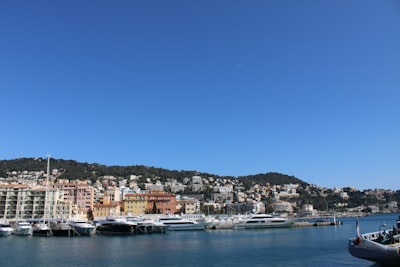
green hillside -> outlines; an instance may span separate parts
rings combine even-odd
[[[51,158],[50,163],[51,169],[57,169],[62,173],[59,178],[64,178],[72,180],[76,179],[81,180],[86,179],[95,180],[102,176],[111,176],[123,178],[127,178],[131,175],[140,175],[146,178],[159,177],[164,183],[169,177],[180,181],[187,177],[191,177],[195,175],[199,175],[203,177],[207,177],[231,179],[236,179],[230,176],[221,176],[214,174],[204,173],[195,171],[175,170],[171,170],[140,165],[124,166],[109,166],[93,163],[83,163],[73,160],[55,159]],[[0,161],[0,177],[7,177],[7,172],[18,171],[46,171],[47,167],[47,159],[43,158],[21,158],[17,159]],[[305,182],[293,176],[270,172],[268,173],[236,177],[248,188],[253,183],[265,184],[268,183],[277,185],[294,183],[306,184]]]

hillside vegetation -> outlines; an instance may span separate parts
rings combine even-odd
[[[147,178],[159,177],[163,183],[169,178],[175,179],[180,182],[185,178],[197,175],[204,177],[212,177],[215,179],[221,178],[228,179],[235,179],[235,177],[229,176],[221,176],[214,174],[204,173],[196,171],[176,170],[171,170],[160,168],[140,165],[124,166],[109,166],[93,163],[81,163],[74,160],[55,159],[51,158],[50,163],[51,169],[57,169],[63,174],[59,177],[74,180],[81,180],[86,179],[95,180],[102,176],[111,176],[123,178],[129,178],[130,175],[140,175]],[[0,177],[8,177],[7,172],[18,171],[46,171],[47,167],[47,159],[41,158],[21,158],[17,159],[0,161]],[[298,183],[304,185],[308,184],[293,176],[270,172],[269,173],[243,176],[237,177],[246,187],[250,187],[254,183],[265,184],[267,183],[279,185],[283,184]]]

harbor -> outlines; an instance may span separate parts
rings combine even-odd
[[[111,235],[102,235],[94,234],[87,238],[83,237],[59,237],[41,238],[33,236],[24,237],[20,236],[10,236],[0,238],[0,244],[2,248],[2,255],[8,255],[2,258],[2,266],[37,266],[41,265],[50,266],[95,266],[99,267],[120,266],[194,266],[198,267],[211,266],[300,266],[345,266],[352,267],[373,265],[367,261],[351,256],[347,250],[348,239],[355,235],[355,218],[343,218],[343,225],[334,227],[295,227],[252,229],[230,229],[183,231],[167,231],[163,234]],[[359,218],[362,232],[370,232],[383,222],[389,222],[398,216],[397,215],[379,215]]]
[[[251,229],[284,228],[314,226],[335,226],[343,224],[340,220],[320,219],[299,219],[282,217],[278,215],[266,214],[235,215],[229,216],[206,216],[202,214],[184,216],[175,215],[166,216],[152,215],[143,215],[135,217],[130,216],[108,217],[91,222],[87,221],[71,220],[62,220],[48,219],[47,221],[39,220],[16,221],[12,222],[2,221],[0,227],[0,236],[18,235],[29,236],[66,236],[70,237],[79,236],[90,236],[95,233],[99,235],[131,235],[154,234],[161,234],[170,231],[220,230],[237,229]]]

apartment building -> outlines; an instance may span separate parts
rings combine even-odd
[[[177,211],[178,213],[189,214],[195,214],[200,213],[200,201],[196,199],[192,198],[180,198],[182,199],[177,199]]]
[[[73,203],[77,208],[77,213],[81,214],[85,214],[89,209],[93,209],[94,199],[94,188],[85,181],[78,181],[78,180],[71,182],[65,179],[60,179],[54,184],[54,188],[58,189],[63,192],[63,201],[66,203]]]
[[[7,220],[20,219],[25,219],[56,218],[60,216],[57,212],[57,206],[62,197],[62,193],[57,189],[41,187],[39,188],[31,188],[27,185],[13,184],[8,184],[4,185],[0,185],[0,217]]]
[[[124,206],[124,213],[127,215],[131,215],[144,214],[146,213],[147,201],[146,197],[142,194],[127,194],[125,195]]]
[[[146,197],[147,202],[146,213],[161,214],[175,214],[176,212],[176,195],[174,194],[168,193],[161,191],[150,191],[150,192],[142,194],[142,195]]]
[[[110,201],[110,197],[106,194],[103,198],[101,202],[102,203],[95,203],[93,206],[93,216],[98,219],[107,217],[112,216],[120,216],[121,214],[121,207],[120,202],[118,202]]]

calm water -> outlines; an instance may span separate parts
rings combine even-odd
[[[252,230],[225,230],[181,232],[172,232],[165,234],[160,234],[136,236],[121,236],[59,237],[45,238],[39,237],[21,237],[13,236],[0,238],[0,266],[359,266],[373,266],[372,263],[352,257],[347,251],[347,244],[349,237],[355,236],[355,219],[341,219],[345,223],[340,226],[313,227],[278,229]],[[360,218],[361,233],[378,230],[381,223],[385,222],[390,225],[394,224],[397,214],[389,214]]]

